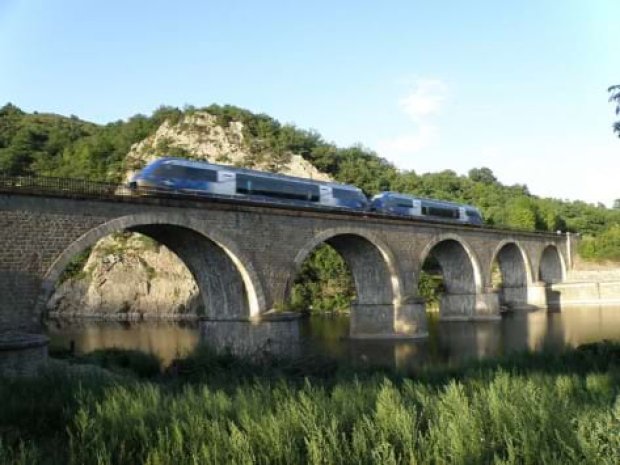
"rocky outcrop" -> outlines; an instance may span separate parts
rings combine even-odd
[[[323,180],[331,180],[328,175],[319,171],[301,156],[290,152],[281,154],[276,157],[255,140],[247,140],[242,123],[232,121],[226,128],[218,125],[216,117],[204,111],[197,111],[185,116],[176,124],[164,122],[155,133],[132,147],[126,158],[126,179],[151,161],[167,154],[179,155],[188,158],[207,161],[220,164],[274,171],[288,175]],[[274,164],[276,158],[278,163]]]
[[[64,276],[47,306],[51,312],[62,315],[82,315],[126,318],[189,315],[199,314],[201,298],[194,280],[189,271],[171,251],[143,236],[134,233],[105,238],[97,244],[84,264],[75,264],[73,274]],[[258,141],[247,140],[242,123],[230,122],[226,128],[218,125],[216,117],[204,111],[195,111],[184,116],[176,123],[164,122],[155,133],[131,147],[124,164],[126,168],[125,179],[129,179],[134,172],[158,157],[171,154],[215,163],[271,170],[294,176],[325,180],[331,179],[297,154],[286,153],[273,157]]]
[[[200,314],[200,302],[198,289],[192,275],[182,262],[168,249],[139,234],[125,234],[104,238],[93,249],[82,269],[72,276],[66,276],[48,303],[49,310],[64,315],[103,316],[113,316],[117,318],[134,318],[144,316],[162,316],[193,314]]]

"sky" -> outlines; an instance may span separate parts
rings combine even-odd
[[[263,1],[19,0],[0,0],[0,106],[9,101],[27,111],[52,112],[101,123],[125,119],[137,113],[150,114],[159,106],[229,104],[267,114],[284,123],[318,131],[326,140],[341,146],[361,144],[403,169],[423,173],[449,169],[464,175],[473,167],[489,167],[503,184],[526,184],[534,195],[610,204],[620,196],[620,138],[613,134],[614,106],[608,100],[607,87],[620,83],[620,0],[550,0],[336,1]]]

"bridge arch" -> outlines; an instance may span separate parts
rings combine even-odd
[[[195,279],[202,296],[206,316],[215,319],[243,319],[257,317],[266,308],[264,292],[252,263],[231,239],[214,231],[205,231],[187,216],[180,214],[138,214],[116,218],[90,230],[70,244],[54,261],[45,274],[37,302],[37,313],[42,313],[61,275],[73,258],[108,235],[123,231],[141,233],[168,247],[187,267]]]
[[[565,272],[566,268],[564,259],[556,244],[549,242],[544,245],[542,252],[540,256],[538,274],[538,279],[548,284],[558,283],[563,281],[565,277]]]
[[[532,268],[530,260],[522,245],[517,241],[510,239],[505,239],[498,244],[493,252],[489,268],[489,281],[492,282],[493,266],[497,263],[501,277],[502,284],[500,294],[500,303],[513,308],[527,306],[528,296],[527,297],[528,287],[533,281]]]
[[[455,234],[441,234],[432,239],[425,247],[420,255],[419,265],[421,269],[425,261],[433,254],[438,261],[444,274],[444,284],[448,292],[462,293],[465,292],[480,293],[483,287],[483,282],[480,263],[475,253],[468,243],[459,236]]]
[[[457,235],[448,233],[433,237],[422,251],[419,258],[419,270],[417,279],[419,283],[419,275],[428,259],[434,259],[441,270],[444,290],[440,303],[440,314],[442,318],[470,318],[475,314],[477,306],[477,296],[481,294],[483,289],[483,279],[479,260],[469,244]]]
[[[289,299],[294,281],[304,262],[314,250],[322,244],[328,244],[340,254],[351,272],[356,289],[357,303],[362,304],[376,304],[397,303],[401,301],[402,284],[394,256],[389,247],[377,235],[361,229],[344,227],[325,230],[317,234],[302,247],[294,258],[293,265],[286,287],[284,301]]]

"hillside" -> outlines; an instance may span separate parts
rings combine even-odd
[[[586,234],[597,234],[620,222],[620,211],[578,201],[571,202],[539,197],[530,193],[526,185],[503,186],[488,168],[472,168],[467,176],[450,171],[420,174],[413,171],[400,171],[373,152],[360,146],[342,148],[326,142],[316,132],[281,123],[267,115],[253,113],[236,107],[212,105],[203,109],[161,107],[150,116],[136,115],[127,120],[101,125],[86,122],[74,117],[25,113],[12,104],[0,108],[0,171],[11,174],[26,174],[83,178],[119,182],[149,159],[166,154],[184,156],[311,177],[328,176],[338,181],[358,185],[370,196],[382,190],[394,190],[423,196],[470,203],[480,207],[488,224],[552,231],[565,230]]]
[[[98,126],[75,117],[24,112],[12,104],[0,108],[0,172],[12,175],[58,176],[121,182],[152,159],[164,155],[174,155],[319,179],[331,179],[360,186],[369,196],[386,189],[428,197],[463,202],[479,206],[488,224],[535,230],[580,232],[584,237],[580,253],[587,260],[620,260],[620,211],[578,201],[572,202],[538,197],[530,193],[526,185],[503,186],[488,168],[472,168],[466,177],[449,170],[436,173],[419,174],[413,171],[401,171],[371,151],[359,146],[343,148],[325,142],[318,133],[281,123],[269,116],[230,106],[212,105],[202,109],[161,107],[150,116],[136,115],[126,120]],[[196,290],[183,281],[191,281],[189,274],[173,255],[164,249],[143,254],[138,261],[135,247],[140,242],[120,235],[96,246],[90,260],[74,264],[72,276],[63,283],[52,301],[53,307],[73,311],[95,312],[102,307],[113,309],[116,304],[107,307],[101,302],[117,302],[123,296],[120,306],[127,312],[161,311],[160,302],[171,295],[180,296],[171,306],[184,311],[196,309]],[[296,306],[327,309],[346,307],[352,295],[350,278],[340,257],[328,248],[319,250],[308,262],[295,291]],[[139,293],[126,276],[141,275],[146,284]],[[94,278],[102,276],[117,276],[111,281]],[[106,282],[108,291],[104,290],[98,282]]]

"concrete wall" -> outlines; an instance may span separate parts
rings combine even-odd
[[[570,307],[590,305],[620,305],[620,281],[615,282],[575,282],[559,283],[551,285],[549,290],[548,301],[549,306],[554,309],[560,309]]]

